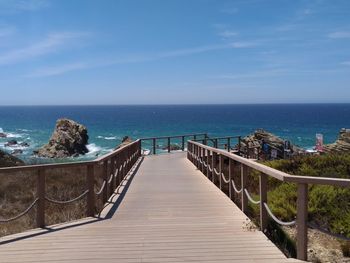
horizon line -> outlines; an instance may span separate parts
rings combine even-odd
[[[0,107],[59,107],[80,106],[135,106],[213,106],[248,105],[311,105],[317,105],[324,104],[322,105],[331,104],[350,104],[350,102],[280,102],[269,102],[265,103],[180,103],[158,104],[142,104],[144,103],[136,104],[16,104],[0,105]]]

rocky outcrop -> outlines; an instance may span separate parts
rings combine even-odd
[[[89,152],[86,146],[88,143],[88,133],[86,127],[72,120],[68,119],[61,119],[57,120],[55,129],[48,143],[38,150],[33,153],[39,157],[54,158],[63,158],[73,156],[77,156]]]
[[[0,167],[4,167],[19,166],[25,165],[25,163],[21,160],[5,152],[0,150]]]
[[[346,129],[344,128],[340,130],[338,138],[334,143],[330,144],[324,145],[323,150],[324,152],[329,153],[350,153],[350,129]]]
[[[11,140],[7,142],[7,144],[6,142],[4,146],[7,147],[11,147],[19,145],[17,144],[19,143],[15,140]]]
[[[170,151],[177,151],[182,149],[181,146],[180,146],[177,144],[170,144]],[[168,150],[169,146],[168,145],[164,147],[163,146],[162,150]]]
[[[116,150],[129,144],[133,142],[132,138],[128,136],[124,136],[122,140],[121,144],[120,144],[114,149]]]
[[[11,140],[7,142],[7,144],[6,142],[4,146],[7,147],[29,147],[30,145],[26,142],[19,143],[15,140]]]
[[[0,132],[0,138],[6,138],[7,136],[8,135],[2,132]]]
[[[256,148],[261,149],[262,147],[263,142],[264,142],[269,145],[270,148],[273,148],[277,150],[277,158],[283,158],[284,156],[284,144],[285,140],[282,139],[277,136],[262,129],[258,129],[260,130],[257,130],[252,134],[245,137],[241,139],[241,150],[245,151],[249,148],[251,149]],[[296,154],[305,152],[305,150],[299,147],[292,144],[290,144],[291,154]]]

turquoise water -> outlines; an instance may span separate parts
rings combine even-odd
[[[8,133],[10,138],[0,139],[0,148],[10,152],[14,149],[3,146],[10,139],[15,139],[20,142],[28,142],[31,146],[23,149],[24,153],[18,157],[29,160],[33,151],[48,142],[58,118],[67,117],[85,125],[88,129],[89,137],[89,146],[90,152],[85,156],[76,159],[90,159],[110,151],[119,144],[123,136],[128,135],[134,138],[207,132],[210,136],[246,135],[258,128],[263,128],[291,141],[296,144],[305,148],[310,148],[314,146],[316,133],[322,133],[326,143],[333,142],[336,138],[341,127],[350,128],[350,104],[294,104],[281,105],[275,104],[273,105],[209,105],[145,106],[46,106],[0,107],[0,131]],[[159,142],[160,146],[165,145],[167,142]],[[151,147],[145,144],[144,148]]]

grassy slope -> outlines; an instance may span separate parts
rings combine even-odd
[[[328,186],[313,185],[309,187],[309,220],[335,233],[341,234],[350,237],[350,189]],[[350,178],[350,155],[323,155],[321,156],[310,156],[298,157],[291,160],[280,160],[265,162],[266,165],[291,174],[309,176],[315,176],[341,178]],[[294,220],[296,213],[296,184],[281,183],[273,179],[269,181],[269,193],[268,197],[269,205],[274,213],[283,220]]]

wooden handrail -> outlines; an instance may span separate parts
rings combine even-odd
[[[0,219],[0,223],[4,223],[12,221],[27,214],[35,205],[37,205],[36,214],[36,223],[38,227],[45,227],[45,203],[48,202],[59,204],[68,204],[79,200],[87,196],[86,200],[87,204],[87,216],[95,216],[96,212],[96,196],[100,196],[94,190],[95,187],[96,167],[101,165],[105,168],[102,172],[103,183],[101,189],[103,199],[103,203],[107,202],[108,198],[113,194],[116,187],[121,184],[125,177],[141,155],[141,140],[137,140],[120,148],[95,160],[71,163],[63,163],[35,165],[16,167],[0,168],[0,174],[11,173],[21,171],[33,171],[37,173],[37,196],[34,202],[22,213],[18,216],[8,219]],[[51,169],[58,169],[74,168],[76,167],[86,169],[86,190],[81,194],[71,200],[55,200],[47,197],[45,192],[46,170]]]
[[[171,139],[176,139],[181,138],[181,148],[180,148],[183,152],[185,149],[185,138],[187,137],[191,137],[195,140],[199,137],[204,136],[204,138],[208,138],[207,133],[199,133],[195,134],[189,134],[181,135],[167,136],[153,137],[149,137],[138,139],[142,142],[141,143],[145,141],[152,141],[151,148],[152,154],[157,154],[157,150],[156,152],[157,146],[157,140],[167,140],[167,152],[170,153],[171,151]]]
[[[208,177],[214,184],[218,175],[220,182],[219,186],[222,190],[222,172],[223,156],[229,159],[229,188],[228,195],[233,200],[233,192],[241,195],[241,208],[243,212],[247,212],[247,205],[250,197],[246,187],[247,181],[247,167],[260,172],[259,179],[259,190],[260,200],[253,202],[260,206],[260,228],[263,232],[267,226],[268,215],[278,223],[289,225],[297,224],[297,258],[301,260],[307,260],[307,233],[308,225],[307,221],[308,215],[308,184],[329,185],[343,187],[350,187],[350,179],[345,179],[291,175],[237,155],[226,151],[205,145],[195,141],[188,141],[188,159],[196,165],[200,171]],[[284,182],[297,183],[297,210],[296,221],[288,222],[283,222],[277,219],[272,213],[267,204],[267,175]],[[241,189],[237,191],[233,177],[233,162],[239,163],[241,170]],[[216,171],[217,156],[219,156],[219,172]],[[210,155],[212,160],[210,165]],[[208,169],[202,169],[203,166]]]

